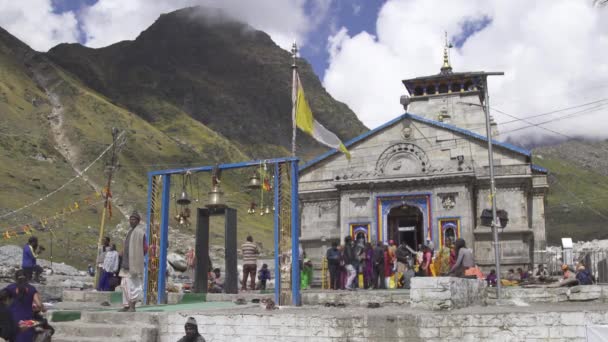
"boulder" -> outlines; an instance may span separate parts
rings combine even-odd
[[[22,253],[23,247],[12,245],[8,245],[0,247],[0,265],[20,267],[22,260]]]
[[[589,301],[598,300],[601,296],[602,290],[600,286],[596,285],[580,285],[569,288],[567,296],[569,301]]]
[[[181,272],[185,272],[187,269],[187,263],[184,257],[183,256],[176,253],[170,253],[167,255],[167,259],[170,265],[177,271]]]

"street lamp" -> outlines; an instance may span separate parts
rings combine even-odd
[[[494,172],[493,147],[491,135],[490,118],[489,93],[487,82],[487,76],[500,76],[504,75],[504,72],[488,72],[484,74],[482,88],[483,86],[484,96],[483,105],[479,105],[472,103],[466,103],[470,105],[479,106],[483,108],[485,115],[486,132],[488,148],[489,171],[490,175],[490,194],[492,201],[492,220],[491,227],[493,234],[493,241],[495,256],[495,262],[497,281],[497,300],[501,300],[501,283],[500,260],[500,247],[498,237],[498,228],[500,225],[497,218],[496,194]]]

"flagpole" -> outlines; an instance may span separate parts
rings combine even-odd
[[[292,68],[292,156],[296,158],[296,135],[297,131],[296,122],[297,93],[297,68],[296,61],[298,49],[295,41],[292,46],[292,51],[291,49],[293,59]]]

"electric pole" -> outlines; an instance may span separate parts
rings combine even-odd
[[[117,166],[117,155],[119,151],[123,146],[125,141],[123,136],[125,132],[121,132],[116,128],[112,128],[112,141],[110,162],[107,168],[108,177],[106,187],[102,190],[102,194],[104,197],[104,208],[103,206],[98,242],[98,247],[97,254],[95,258],[95,287],[97,287],[99,279],[99,273],[97,269],[97,257],[102,253],[103,249],[104,227],[105,225],[106,213],[109,212],[111,218],[111,186],[113,175]]]

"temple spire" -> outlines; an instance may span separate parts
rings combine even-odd
[[[448,43],[447,31],[446,33],[445,31],[445,41],[443,59],[443,64],[441,68],[441,74],[447,74],[452,73],[452,68],[449,61],[449,49],[452,48],[452,44]]]

